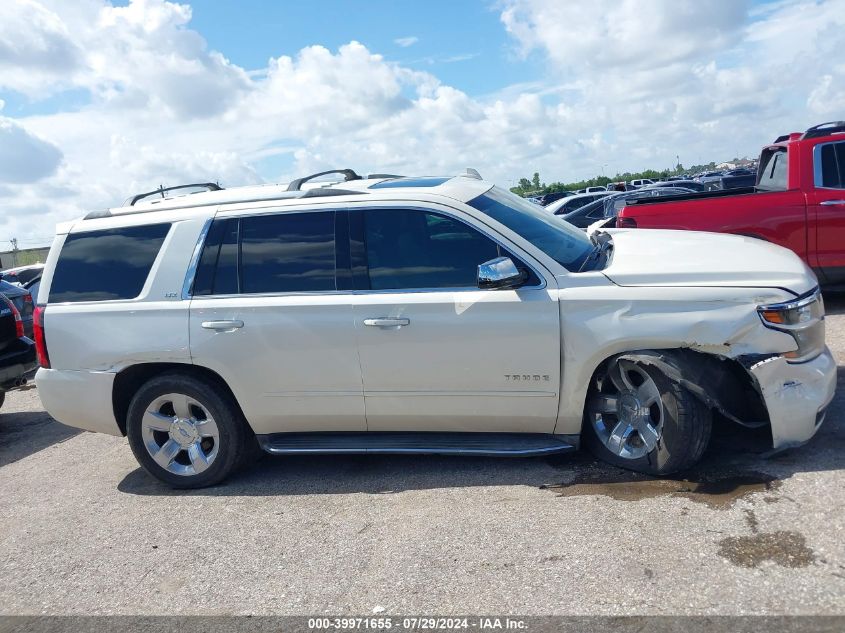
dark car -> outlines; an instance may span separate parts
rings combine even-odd
[[[33,264],[35,265],[22,266],[2,271],[0,271],[0,280],[15,284],[24,285],[42,274],[44,268],[44,264]]]
[[[649,189],[657,187],[680,187],[694,191],[706,191],[706,185],[694,180],[688,180],[680,179],[674,180],[668,179],[670,180],[657,182],[646,187]]]
[[[588,193],[570,196],[552,203],[545,208],[553,214],[562,216],[572,212],[588,204],[613,193],[610,191],[604,191],[600,192]]]
[[[597,221],[607,218],[615,217],[621,209],[626,206],[627,201],[646,198],[678,195],[682,194],[693,193],[690,189],[678,187],[659,187],[655,188],[643,188],[628,192],[612,193],[561,217],[568,222],[577,227],[585,229]]]
[[[12,302],[21,317],[26,337],[32,338],[33,330],[33,316],[34,302],[31,294],[27,289],[18,285],[4,281],[0,281],[0,292]]]
[[[6,391],[19,387],[26,383],[27,377],[37,366],[35,344],[31,339],[25,336],[23,324],[20,314],[10,299],[0,293],[0,407],[4,403]]]
[[[544,194],[536,197],[535,201],[542,206],[546,206],[556,201],[566,197],[576,195],[572,192],[568,191],[561,192],[557,192]]]

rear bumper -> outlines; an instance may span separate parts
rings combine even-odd
[[[90,431],[119,436],[123,434],[115,419],[112,398],[112,391],[115,374],[106,372],[60,370],[39,368],[35,379],[41,401],[48,413],[58,421],[66,425]]]
[[[751,367],[750,371],[758,383],[770,417],[774,449],[779,450],[801,445],[813,437],[823,421],[826,410],[834,396],[837,379],[837,364],[830,351],[827,347],[820,356],[806,363],[790,364],[782,357],[773,357]]]
[[[35,346],[34,342],[26,338],[21,338],[0,353],[0,389],[8,389],[17,385],[24,376],[35,369],[37,365]]]

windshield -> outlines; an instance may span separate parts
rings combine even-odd
[[[492,189],[467,203],[510,229],[531,243],[570,271],[578,271],[581,266],[593,249],[593,245],[585,233],[540,207],[514,194],[494,186]]]

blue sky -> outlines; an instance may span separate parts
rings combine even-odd
[[[234,62],[246,68],[256,69],[265,67],[268,59],[282,54],[294,55],[304,47],[317,44],[334,49],[355,39],[388,60],[413,68],[435,73],[444,83],[457,86],[470,95],[477,96],[494,92],[505,86],[522,81],[537,79],[542,75],[536,65],[517,58],[503,28],[494,3],[484,2],[434,0],[422,2],[376,0],[364,3],[329,0],[316,4],[309,2],[268,3],[257,0],[234,2],[199,0],[191,3],[193,10],[192,25],[206,38],[210,47],[224,52]],[[413,45],[402,47],[394,41],[406,37],[419,38]]]
[[[41,240],[56,224],[92,210],[120,204],[129,194],[165,184],[211,180],[228,185],[281,181],[328,168],[350,167],[359,171],[441,175],[476,167],[488,179],[505,186],[538,170],[543,181],[571,182],[596,175],[672,166],[677,155],[684,165],[755,154],[776,136],[827,120],[845,118],[845,65],[838,62],[845,47],[845,0],[729,0],[709,3],[698,0],[480,0],[409,2],[305,2],[122,0],[1,0],[0,5],[0,239]]]

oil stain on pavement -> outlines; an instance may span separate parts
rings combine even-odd
[[[750,536],[739,536],[725,538],[718,542],[720,555],[739,567],[755,568],[765,561],[771,561],[781,566],[793,568],[807,567],[817,560],[814,551],[807,546],[805,537],[800,533],[792,531],[776,531],[768,533],[756,533]]]
[[[728,509],[738,500],[759,492],[770,493],[780,488],[781,481],[774,476],[766,473],[752,470],[721,469],[684,473],[683,477],[655,478],[627,471],[606,469],[601,467],[579,471],[571,482],[540,486],[555,493],[560,497],[574,497],[588,495],[599,495],[622,501],[639,501],[644,499],[666,496],[683,497],[695,502],[703,503],[714,509]]]

